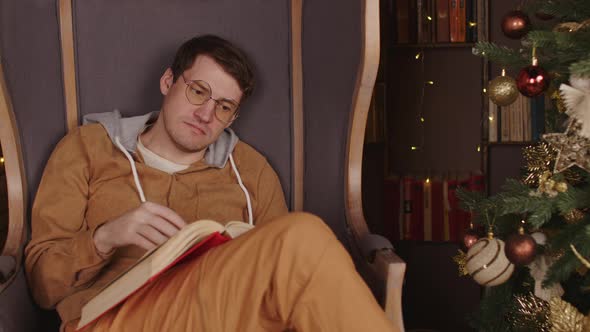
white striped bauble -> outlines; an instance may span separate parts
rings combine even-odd
[[[475,243],[467,252],[466,263],[466,269],[475,281],[482,286],[496,286],[508,280],[514,270],[514,266],[507,258],[504,251],[504,242],[496,238],[482,238]]]

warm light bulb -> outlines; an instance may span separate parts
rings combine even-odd
[[[434,82],[432,81],[427,81],[426,83],[430,85],[434,85]]]
[[[417,147],[415,146],[411,146],[411,150],[413,151],[417,150]]]
[[[4,163],[4,161],[5,161],[3,157],[0,157],[0,163]]]
[[[417,53],[415,57],[415,59],[419,59],[421,55],[421,53]]]
[[[485,88],[483,88],[483,93],[486,93],[487,91],[487,89]]]
[[[420,119],[421,122],[425,122],[425,120],[422,116]]]
[[[432,17],[428,15],[427,18],[429,21],[432,21]]]
[[[428,183],[426,184],[430,183],[430,179],[428,177],[425,181],[425,183]]]
[[[494,121],[494,117],[493,116],[489,116],[488,118],[490,121]]]
[[[481,148],[478,144],[477,148],[477,152],[480,152],[481,150]]]
[[[469,27],[473,28],[473,27],[477,26],[477,23],[475,22],[469,22]]]

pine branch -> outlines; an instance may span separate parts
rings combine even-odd
[[[500,65],[518,68],[524,67],[528,63],[530,62],[530,58],[526,58],[521,54],[517,51],[509,48],[505,46],[499,46],[493,43],[487,42],[478,42],[473,49],[472,52],[474,55],[486,57],[492,61],[499,63]]]
[[[546,1],[540,1],[537,5],[537,10],[544,13],[549,14],[562,19],[562,21],[574,21],[578,22],[590,16],[590,3],[586,0],[548,0]]]
[[[581,60],[570,65],[569,69],[572,75],[574,75],[574,74],[579,76],[590,77],[590,57],[586,57],[585,59]]]

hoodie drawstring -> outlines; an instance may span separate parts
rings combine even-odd
[[[123,153],[129,161],[134,179],[135,183],[137,189],[142,203],[146,202],[145,196],[142,188],[136,168],[135,163],[133,159],[129,153],[121,143],[118,136],[116,136],[115,141],[117,146]],[[230,162],[233,170],[236,175],[239,185],[245,195],[247,203],[248,215],[248,223],[253,226],[253,217],[252,206],[250,197],[249,193],[247,189],[243,183],[240,175],[234,161],[232,154],[230,152],[229,157]]]
[[[253,218],[252,207],[249,193],[245,186],[244,185],[241,178],[234,161],[232,152],[231,154],[230,152],[229,157],[229,158],[232,168],[234,171],[236,175],[239,184],[241,188],[245,194],[247,203],[248,213],[249,224],[253,226],[254,226],[253,222]]]
[[[129,153],[122,144],[121,145],[118,135],[114,138],[118,148],[122,151],[129,161],[131,166],[132,172],[134,178],[135,184],[139,194],[141,202],[144,203],[146,202],[145,196],[141,185],[139,179],[134,160],[133,159]]]

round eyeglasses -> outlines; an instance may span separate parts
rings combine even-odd
[[[195,80],[187,81],[183,75],[181,75],[186,85],[187,85],[185,93],[187,100],[194,105],[202,105],[210,100],[215,101],[215,117],[220,121],[227,124],[234,120],[237,116],[237,112],[239,107],[238,103],[231,99],[216,99],[212,98],[212,90],[210,86],[207,82],[200,80]]]

